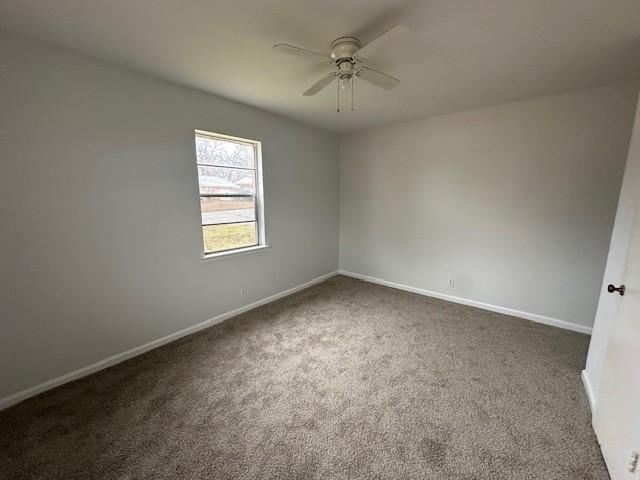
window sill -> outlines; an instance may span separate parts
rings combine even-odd
[[[202,260],[207,261],[234,256],[242,255],[262,251],[270,248],[270,245],[257,245],[254,246],[232,250],[207,254],[203,255]]]

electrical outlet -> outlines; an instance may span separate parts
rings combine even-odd
[[[246,288],[244,287],[243,286],[240,290],[240,295],[242,298],[246,297]]]
[[[448,283],[448,287],[452,289],[455,288],[455,278],[449,278]]]

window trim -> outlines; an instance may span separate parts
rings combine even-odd
[[[194,129],[194,149],[198,187],[198,207],[200,211],[201,257],[204,260],[210,260],[216,258],[248,253],[264,250],[270,247],[266,242],[266,232],[264,216],[264,200],[263,179],[262,154],[261,141],[212,132],[204,130]],[[244,194],[216,195],[204,195],[200,194],[200,181],[197,167],[201,165],[198,160],[195,138],[198,136],[209,137],[217,140],[221,140],[245,145],[248,144],[252,145],[254,152],[255,174],[255,195]],[[204,226],[202,223],[202,212],[200,202],[201,197],[248,197],[255,198],[255,219],[257,234],[257,244],[213,252],[206,252],[202,230]],[[217,166],[220,168],[235,168],[233,167]],[[204,165],[214,167],[214,165]]]
[[[266,244],[264,245],[256,245],[248,247],[244,247],[205,254],[202,257],[202,261],[208,261],[222,258],[242,255],[259,252],[268,249],[272,246]]]

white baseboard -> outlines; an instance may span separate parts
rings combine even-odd
[[[587,370],[582,370],[581,374],[581,378],[583,383],[592,415],[595,410],[596,403],[596,399],[590,380]]]
[[[511,316],[519,317],[539,323],[590,335],[593,330],[589,327],[574,323],[537,314],[489,304],[477,301],[445,294],[405,285],[370,276],[343,270],[339,270],[339,274],[369,282],[418,294],[456,303],[474,307]]]
[[[139,355],[161,346],[219,323],[230,318],[292,294],[324,281],[338,274],[337,270],[315,278],[307,282],[249,304],[216,316],[212,318],[161,338],[112,356],[74,371],[55,378],[0,399],[0,410],[10,407],[26,399],[74,380],[81,378]]]

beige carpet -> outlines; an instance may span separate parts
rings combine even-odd
[[[590,423],[590,418],[580,379],[588,343],[587,336],[337,276],[331,280],[84,379],[49,392],[0,413],[0,478],[5,479],[563,479],[608,479]]]

